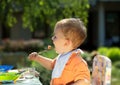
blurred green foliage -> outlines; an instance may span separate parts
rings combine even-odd
[[[111,85],[120,85],[120,80],[119,82],[120,78],[120,68],[116,68],[114,64],[112,66],[112,74]]]
[[[114,66],[119,69],[120,69],[120,60],[115,62],[114,61]]]
[[[74,17],[81,18],[86,25],[88,21],[87,20],[88,14],[89,4],[88,0],[51,0],[53,1],[49,0],[17,0],[0,0],[0,24],[4,24],[4,25],[9,27],[13,27],[16,22],[17,24],[17,19],[15,15],[17,14],[21,14],[22,19],[23,23],[22,23],[24,28],[29,28],[32,32],[35,29],[41,28],[42,29],[49,28],[53,28],[55,23],[59,20],[63,18]]]
[[[29,55],[25,52],[0,52],[0,64],[5,65],[11,65],[15,67],[13,68],[23,67],[21,66],[26,66],[28,62],[26,62],[26,56],[27,56]]]
[[[53,59],[54,58],[58,55],[55,51],[54,49],[49,49],[51,50],[46,50],[38,53],[46,57]]]
[[[119,61],[120,59],[120,48],[118,47],[101,47],[97,49],[99,50],[98,51],[99,53],[108,57],[113,61],[111,62]]]
[[[107,56],[108,50],[108,48],[106,47],[100,47],[99,49],[98,47],[98,52],[103,55]]]

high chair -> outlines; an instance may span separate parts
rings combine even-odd
[[[93,60],[92,73],[92,85],[111,85],[111,61],[108,57],[101,55],[96,55]]]

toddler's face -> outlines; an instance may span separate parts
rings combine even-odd
[[[59,54],[66,52],[65,51],[65,47],[66,39],[61,30],[59,29],[55,29],[54,32],[54,36],[52,37],[53,43],[55,47],[56,52]]]

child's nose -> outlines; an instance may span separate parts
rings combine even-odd
[[[54,36],[53,35],[51,39],[54,40]]]
[[[52,38],[53,42],[56,38],[56,36],[53,36]]]

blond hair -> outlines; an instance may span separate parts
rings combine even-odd
[[[66,18],[68,19],[63,19],[57,22],[55,26],[55,29],[61,29],[61,30],[63,33],[66,39],[70,39],[72,41],[73,47],[74,49],[78,47],[83,43],[87,36],[87,33],[86,28],[81,20],[77,18],[78,19],[74,18]]]

